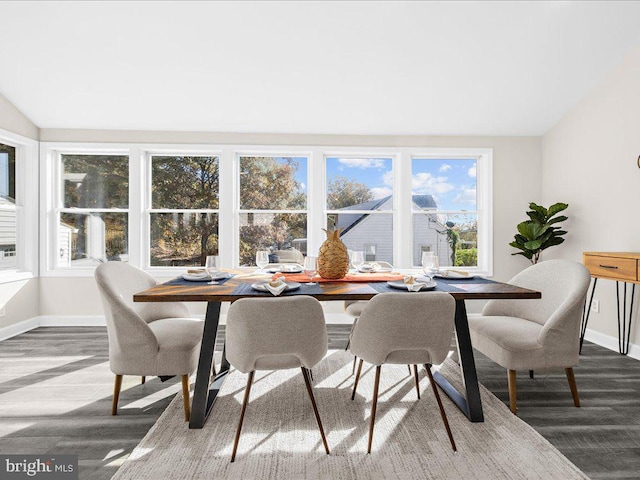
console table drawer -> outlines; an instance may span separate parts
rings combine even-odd
[[[638,280],[637,259],[606,256],[596,256],[584,255],[584,262],[592,276],[613,278],[622,281],[630,281],[634,282]]]

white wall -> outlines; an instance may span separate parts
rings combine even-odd
[[[514,250],[508,246],[515,232],[515,225],[524,219],[524,211],[530,201],[541,201],[541,137],[437,137],[415,136],[355,136],[321,135],[235,134],[183,132],[100,131],[78,130],[56,130],[42,129],[41,141],[177,143],[254,144],[314,145],[367,147],[404,146],[479,148],[494,148],[494,277],[499,280],[507,280],[528,265],[527,260],[509,255]],[[102,310],[93,278],[77,278],[51,277],[41,279],[42,285],[40,296],[41,315],[93,315]],[[193,312],[202,313],[205,308],[201,305],[193,305]],[[342,305],[331,305],[327,311],[339,311]],[[478,306],[469,305],[470,311],[477,311]]]
[[[545,258],[565,258],[581,261],[582,251],[640,251],[640,220],[636,209],[640,204],[640,170],[637,163],[640,152],[640,47],[630,55],[610,74],[605,78],[543,137],[542,195],[546,203],[561,201],[569,203],[567,228],[569,232],[565,244],[549,251]],[[600,314],[591,313],[589,328],[603,334],[617,337],[615,282],[599,280],[595,298],[601,301]],[[636,302],[631,342],[640,345],[640,328],[638,324],[638,302]]]

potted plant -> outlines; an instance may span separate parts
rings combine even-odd
[[[511,255],[521,255],[530,260],[532,264],[536,264],[539,260],[542,251],[552,246],[562,244],[565,239],[561,237],[567,233],[567,231],[562,230],[560,226],[555,225],[568,219],[567,215],[557,215],[568,208],[568,204],[564,203],[558,203],[551,205],[548,209],[533,202],[528,205],[531,210],[526,212],[529,219],[518,224],[517,227],[518,233],[514,236],[514,240],[508,245],[521,250]]]

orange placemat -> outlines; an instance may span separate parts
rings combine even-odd
[[[405,277],[401,274],[375,273],[359,273],[357,274],[348,274],[344,277],[340,279],[326,279],[316,275],[312,281],[321,283],[328,282],[361,282],[365,283],[374,282],[381,282],[401,280]],[[309,280],[307,276],[302,274],[290,274],[276,273],[273,278],[284,276],[286,281],[304,282],[308,282]]]

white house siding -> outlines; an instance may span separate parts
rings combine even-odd
[[[364,250],[364,246],[368,244],[376,244],[376,255],[375,260],[393,263],[393,238],[392,233],[393,223],[392,214],[368,214],[345,232],[341,238],[349,250]],[[414,227],[413,232],[413,259],[416,266],[421,265],[421,246],[429,246],[430,250],[437,253],[440,265],[446,266],[451,264],[451,252],[445,235],[439,235],[437,231],[443,231],[446,227],[436,221],[435,215],[429,215],[425,209],[425,214],[418,214],[413,216]],[[382,210],[392,210],[392,200],[390,199],[378,207]],[[413,209],[420,209],[417,205],[413,203]]]
[[[376,245],[376,253],[375,260],[393,263],[393,218],[391,214],[370,214],[363,218],[354,226],[341,236],[341,239],[348,249],[357,251],[364,250],[364,245]]]
[[[430,247],[429,250],[436,253],[440,266],[446,266],[451,265],[451,251],[446,236],[438,234],[437,231],[443,231],[446,227],[436,221],[435,215],[425,214],[413,214],[413,259],[414,265],[421,265],[421,249],[422,245]]]
[[[15,248],[16,240],[16,212],[15,207],[0,205],[0,249],[5,249],[9,246]]]

